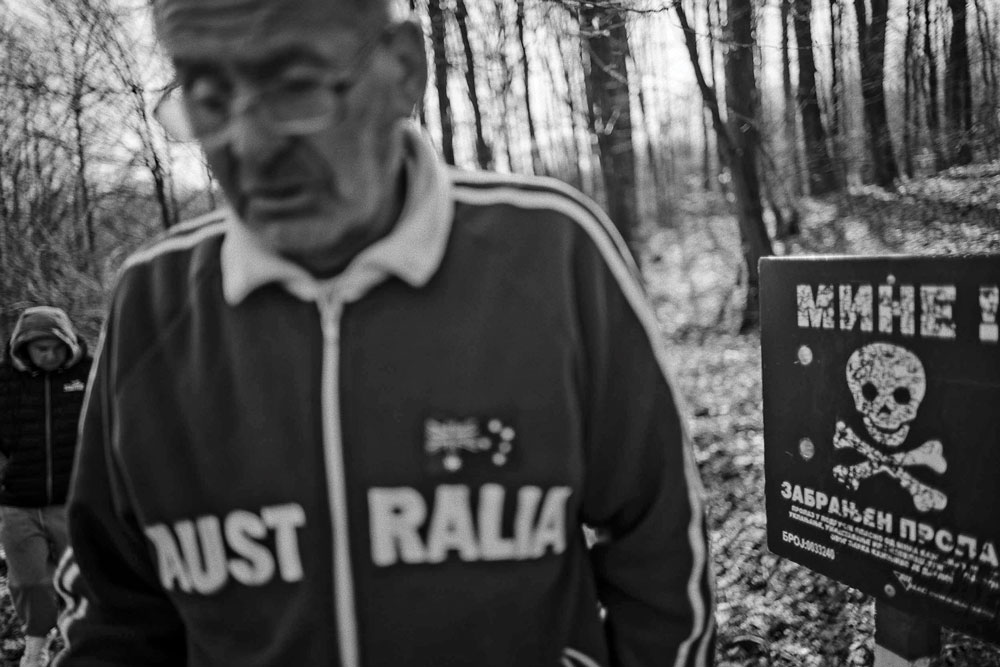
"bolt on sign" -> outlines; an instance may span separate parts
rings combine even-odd
[[[926,619],[1000,643],[1000,349],[997,316],[1000,288],[1000,255],[954,257],[768,258],[760,264],[766,496],[768,546],[772,551]]]

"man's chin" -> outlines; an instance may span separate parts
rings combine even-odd
[[[318,268],[325,269],[324,263],[341,255],[344,240],[330,215],[311,211],[309,213],[283,216],[269,216],[255,215],[244,218],[245,228],[250,231],[258,245],[277,255],[284,257],[316,274]]]

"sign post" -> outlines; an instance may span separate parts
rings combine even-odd
[[[938,625],[946,625],[1000,643],[1000,351],[997,316],[1000,288],[1000,256],[918,257],[769,258],[761,261],[762,350],[768,543],[770,550],[877,598],[876,636],[883,665],[921,665],[920,660],[939,651]]]
[[[927,667],[931,659],[940,653],[940,629],[937,625],[894,608],[883,602],[876,600],[875,617],[875,645],[874,667]]]

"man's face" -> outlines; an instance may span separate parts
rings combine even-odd
[[[398,53],[398,41],[383,21],[362,13],[348,0],[156,0],[158,34],[176,68],[192,127],[201,141],[210,167],[242,222],[264,246],[295,261],[317,274],[336,274],[360,250],[389,230],[401,205],[400,174],[402,147],[399,121],[414,105]],[[315,91],[309,104],[293,102],[303,89]]]
[[[66,362],[69,352],[65,343],[55,337],[47,337],[30,341],[27,345],[28,354],[31,361],[36,367],[45,372],[51,372],[57,370]]]

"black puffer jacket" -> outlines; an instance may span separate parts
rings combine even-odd
[[[84,342],[77,339],[75,332],[59,330],[58,338],[72,342],[66,364],[51,373],[42,371],[32,365],[24,347],[32,337],[16,327],[11,340],[8,358],[0,364],[0,450],[7,458],[6,466],[0,476],[0,505],[24,507],[39,507],[65,503],[75,455],[78,423],[92,361],[86,351]]]

